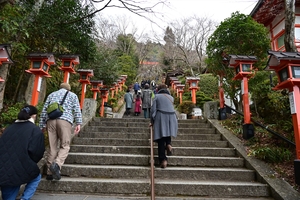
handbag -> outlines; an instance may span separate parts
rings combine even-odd
[[[63,98],[62,102],[60,104],[56,102],[49,104],[48,108],[47,109],[48,118],[51,119],[56,119],[61,116],[62,116],[62,115],[64,111],[63,107],[62,106],[64,102],[69,91],[67,91]]]

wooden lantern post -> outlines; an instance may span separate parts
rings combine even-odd
[[[126,81],[128,76],[126,75],[121,75],[121,77],[123,80],[123,85],[124,85]]]
[[[170,86],[173,91],[174,89],[174,84],[175,86],[174,81],[178,81],[177,77],[169,77],[170,81],[171,86],[170,84]]]
[[[199,89],[198,84],[198,83],[200,79],[199,77],[186,77],[187,83],[189,83],[189,90],[191,91],[192,101],[196,106],[196,91]]]
[[[294,166],[295,180],[296,184],[300,185],[300,88],[299,90],[300,84],[300,56],[298,52],[285,52],[267,51],[270,56],[265,70],[271,70],[275,71],[278,77],[279,83],[272,89],[276,90],[287,89],[289,90],[289,95],[290,107],[292,118],[294,130],[294,134],[296,147],[296,158],[294,161]]]
[[[101,80],[91,80],[90,83],[92,86],[91,91],[93,91],[93,99],[96,100],[97,100],[97,93],[100,92],[99,86],[100,87],[104,86],[103,85],[103,81]]]
[[[225,98],[223,85],[223,81],[225,76],[225,72],[222,70],[218,71],[218,73],[219,80],[218,81],[219,97],[219,101],[220,103],[218,111],[218,118],[219,120],[223,120],[227,119],[227,114],[225,104]],[[228,66],[229,64],[229,59],[225,57],[223,59],[222,65],[224,66]]]
[[[122,81],[122,85],[124,86],[127,79],[127,75],[121,75]]]
[[[229,68],[234,68],[236,73],[235,77],[232,79],[237,80],[241,80],[241,88],[243,100],[244,123],[243,126],[243,138],[246,139],[252,138],[254,135],[254,127],[252,123],[251,125],[251,118],[250,105],[248,89],[248,79],[249,79],[254,76],[253,72],[253,68],[252,65],[257,62],[257,57],[255,56],[233,55],[229,55]]]
[[[77,66],[80,62],[79,61],[79,56],[77,55],[60,55],[59,57],[62,61],[62,66],[58,68],[64,72],[64,78],[63,82],[65,83],[69,83],[70,72],[71,73],[76,73],[75,70],[76,64]]]
[[[82,109],[84,102],[85,95],[86,91],[86,85],[90,84],[90,77],[94,76],[93,75],[93,70],[87,69],[78,69],[77,72],[78,73],[80,74],[80,79],[79,81],[82,85],[81,95],[80,104],[80,108]]]
[[[100,90],[102,101],[100,111],[100,116],[103,117],[104,115],[104,103],[107,102],[108,96],[108,89],[104,87],[102,88],[100,88]]]
[[[118,79],[119,90],[120,92],[124,89],[122,89],[123,83],[124,78],[120,77],[119,81]]]
[[[50,67],[50,66],[55,64],[55,59],[53,54],[51,53],[32,53],[25,57],[31,61],[30,64],[30,69],[26,70],[24,70],[28,73],[34,74],[35,75],[35,79],[32,94],[31,105],[35,106],[38,104],[38,100],[41,87],[42,79],[42,77],[47,77],[47,78],[51,77],[48,72]]]
[[[219,78],[218,82],[219,90],[219,99],[220,103],[219,114],[219,120],[225,120],[227,117],[225,105],[224,91],[223,84],[224,73],[220,72],[219,73]]]
[[[8,44],[0,44],[0,65],[5,64],[13,64],[13,62],[11,58],[7,48],[10,48],[10,45]],[[0,77],[0,82],[4,82],[5,80]]]
[[[118,93],[119,85],[119,81],[118,79],[115,83],[114,81],[115,92],[116,96]]]
[[[176,86],[178,91],[180,100],[180,105],[182,102],[182,93],[183,95],[185,85],[181,84],[179,84]]]
[[[111,98],[114,98],[114,93],[115,89],[114,85],[112,85],[109,90],[111,91]]]
[[[176,91],[176,96],[179,97],[178,88],[177,90],[177,85],[181,84],[181,82],[177,80],[175,80],[174,82],[173,80],[174,86],[174,91]]]

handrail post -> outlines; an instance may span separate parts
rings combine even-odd
[[[151,125],[150,130],[150,139],[151,149],[150,147],[151,151],[151,159],[150,157],[151,161],[150,160],[151,167],[151,200],[155,200],[155,195],[154,180],[154,153],[153,146],[154,148],[153,139],[153,130]]]

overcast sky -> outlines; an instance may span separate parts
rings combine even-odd
[[[238,11],[241,13],[249,15],[253,9],[258,1],[259,0],[168,0],[166,5],[159,5],[153,9],[156,13],[156,16],[150,15],[147,16],[158,24],[165,29],[167,23],[179,19],[190,17],[194,15],[201,17],[207,17],[218,22],[220,22],[229,17],[230,17],[232,12]],[[158,31],[162,31],[156,25],[141,17],[135,15],[124,9],[109,8],[102,10],[101,14],[106,17],[111,16],[109,17],[125,16],[132,20],[135,25],[140,30],[145,30],[150,33],[153,30]],[[147,0],[152,5],[159,0]]]

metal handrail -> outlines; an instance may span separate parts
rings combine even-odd
[[[269,132],[279,138],[292,145],[295,147],[296,146],[295,143],[286,138],[278,133],[276,133],[276,132],[272,130],[260,123],[256,121],[252,118],[250,118],[252,122],[268,131]],[[234,111],[240,115],[244,116],[242,115],[245,115],[241,112],[225,104],[225,106],[229,108]]]
[[[151,169],[151,200],[155,200],[155,195],[154,180],[154,150],[153,135],[153,129],[151,125],[150,130],[150,137],[151,149],[150,147],[151,151],[150,155],[151,159],[150,157],[151,161],[150,159]]]

